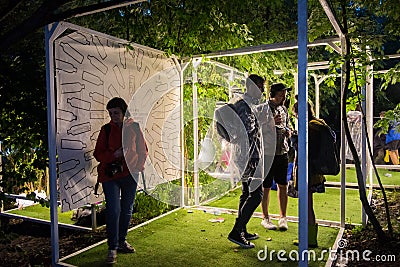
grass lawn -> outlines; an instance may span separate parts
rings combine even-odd
[[[314,208],[317,219],[324,220],[335,221],[340,222],[340,188],[326,188],[326,193],[314,193]],[[345,219],[346,223],[361,223],[361,203],[359,199],[359,194],[357,189],[346,189],[346,200],[345,204],[346,208]],[[228,193],[226,196],[208,204],[209,206],[232,209],[237,209],[241,192],[240,188]],[[279,214],[277,191],[271,190],[269,210],[271,214]],[[298,216],[298,199],[289,197],[287,213],[288,216]],[[257,208],[256,212],[261,212],[261,205]]]
[[[29,206],[22,208],[24,209],[17,209],[11,210],[6,212],[12,214],[20,215],[33,218],[38,219],[46,220],[50,222],[50,208],[45,207],[40,205],[41,204],[37,204]],[[59,223],[69,224],[73,224],[76,222],[72,220],[71,221],[73,211],[70,211],[62,213],[60,212],[60,208],[58,208],[58,217]]]
[[[143,226],[128,232],[128,241],[137,249],[135,254],[119,254],[115,266],[169,266],[173,267],[182,266],[263,266],[271,264],[275,266],[297,266],[297,262],[290,260],[289,255],[295,259],[298,247],[292,244],[293,239],[297,239],[297,223],[289,223],[289,230],[285,232],[275,231],[266,231],[260,224],[260,219],[252,218],[248,225],[249,231],[260,233],[260,238],[254,241],[256,249],[243,249],[227,240],[227,236],[233,226],[236,216],[231,214],[218,215],[226,220],[222,223],[212,223],[207,221],[217,216],[194,209],[189,213],[187,209],[181,209]],[[104,243],[89,250],[62,261],[77,266],[105,266],[104,262],[107,252],[107,245]],[[338,228],[319,227],[318,241],[320,246],[314,250],[318,258],[321,254],[321,250],[332,248],[338,232]],[[329,254],[325,251],[323,260],[310,261],[308,266],[324,266]],[[276,252],[280,250],[284,250],[286,254],[279,254],[288,261],[278,261]],[[264,257],[267,251],[267,258],[260,261],[257,256]]]
[[[382,184],[387,185],[395,185],[400,186],[400,172],[391,171],[387,169],[378,169],[378,173],[382,182]],[[357,183],[356,173],[355,168],[351,167],[352,168],[346,169],[346,182],[351,183]],[[331,176],[327,175],[325,179],[329,182],[340,182],[340,174],[341,176],[340,172],[339,174],[335,176]],[[374,184],[378,184],[375,174],[372,176],[374,177],[373,182]]]

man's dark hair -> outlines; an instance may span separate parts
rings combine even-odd
[[[265,79],[260,76],[255,74],[250,74],[246,80],[246,87],[249,88],[253,83],[259,88],[261,92],[264,92],[264,87]]]
[[[130,114],[126,112],[128,107],[126,103],[123,98],[118,97],[114,97],[108,102],[106,108],[107,110],[113,108],[120,108],[125,116],[127,116]]]

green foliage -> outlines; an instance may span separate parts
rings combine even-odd
[[[169,211],[173,209],[174,207],[165,203],[162,202],[147,194],[143,192],[138,192],[135,199],[134,210],[135,208],[135,213],[133,213],[132,219],[138,222],[139,223],[143,222],[160,215]]]
[[[42,45],[31,45],[39,43],[42,44],[43,33],[38,33],[25,41],[15,46],[11,56],[4,56],[0,57],[0,107],[1,114],[0,119],[0,130],[1,156],[3,157],[2,170],[2,178],[0,185],[6,193],[19,193],[31,190],[26,186],[38,188],[42,187],[42,179],[45,174],[45,168],[47,164],[47,134],[46,111],[46,93],[45,84],[44,55]]]
[[[390,126],[393,126],[393,122],[400,122],[400,102],[393,110],[389,110],[384,113],[384,117],[382,117],[374,124],[374,128],[375,128],[379,129],[379,133],[381,133],[386,134],[388,131]],[[399,132],[400,132],[400,125],[396,125],[395,129]]]

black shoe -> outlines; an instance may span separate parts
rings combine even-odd
[[[244,237],[248,240],[254,240],[259,238],[259,235],[256,233],[252,234],[247,232],[244,232]]]
[[[126,240],[124,243],[120,244],[117,250],[118,252],[123,253],[134,253],[135,251],[134,247],[132,247]]]
[[[229,234],[227,239],[243,248],[249,249],[250,248],[254,248],[255,246],[254,244],[248,241],[245,237],[243,232],[241,233],[235,230],[232,230]]]

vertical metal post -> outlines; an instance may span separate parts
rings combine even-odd
[[[97,214],[96,208],[96,204],[91,204],[91,217],[92,225],[92,229],[94,232],[97,228],[97,218],[96,214]]]
[[[308,250],[308,172],[308,168],[307,164],[308,160],[308,132],[307,128],[308,124],[308,115],[307,100],[308,96],[307,83],[307,43],[308,39],[307,18],[307,0],[299,0],[298,5],[298,91],[298,114],[299,134],[298,139],[299,165],[298,169],[299,189],[299,228],[298,232],[299,238],[299,255],[302,255],[299,259],[299,266],[308,266],[308,255],[304,251]]]
[[[366,150],[367,152],[366,146],[367,142],[366,141],[366,133],[365,129],[364,120],[362,120],[362,130],[361,137],[362,135],[361,150],[361,163],[362,173],[364,181],[364,186],[366,187],[367,163],[366,165],[367,162],[366,159],[367,159],[366,154],[367,156]],[[362,108],[365,112],[366,110],[366,103],[365,99],[366,95],[366,88],[367,87],[363,86],[362,91],[362,95],[365,96],[362,101]],[[366,225],[366,214],[364,208],[362,208],[362,223],[365,227]]]
[[[51,228],[52,263],[54,267],[59,260],[59,243],[58,220],[58,204],[56,162],[56,122],[55,115],[56,111],[55,100],[56,100],[54,84],[54,76],[53,43],[52,36],[58,24],[57,23],[45,26],[45,40],[46,62],[46,77],[47,99],[47,109],[48,131],[49,168],[50,182],[50,206]]]
[[[340,200],[341,198],[340,205],[341,203],[340,210],[340,221],[341,227],[345,228],[345,208],[346,186],[346,164],[345,160],[346,156],[345,141],[344,123],[343,119],[346,114],[343,114],[343,105],[345,105],[344,97],[344,89],[345,81],[343,75],[346,69],[345,65],[343,63],[341,70],[341,193]],[[341,40],[342,54],[344,53],[346,44],[343,36],[341,36]]]
[[[197,70],[198,60],[200,59],[193,59],[192,85],[192,93],[193,101],[192,99],[193,109],[193,130],[194,150],[193,154],[194,153],[193,157],[194,165],[193,163],[194,168],[193,172],[194,182],[194,203],[195,205],[199,205],[199,180],[198,157],[198,103],[197,84],[196,86],[198,79],[197,74]]]
[[[185,149],[184,128],[184,115],[183,117],[184,109],[184,103],[183,99],[184,93],[184,78],[183,80],[184,75],[185,67],[183,69],[176,58],[174,58],[174,61],[176,65],[179,70],[180,78],[180,129],[180,133],[181,155],[180,159],[181,177],[181,201],[180,206],[183,207],[185,206],[185,155],[184,151]]]

